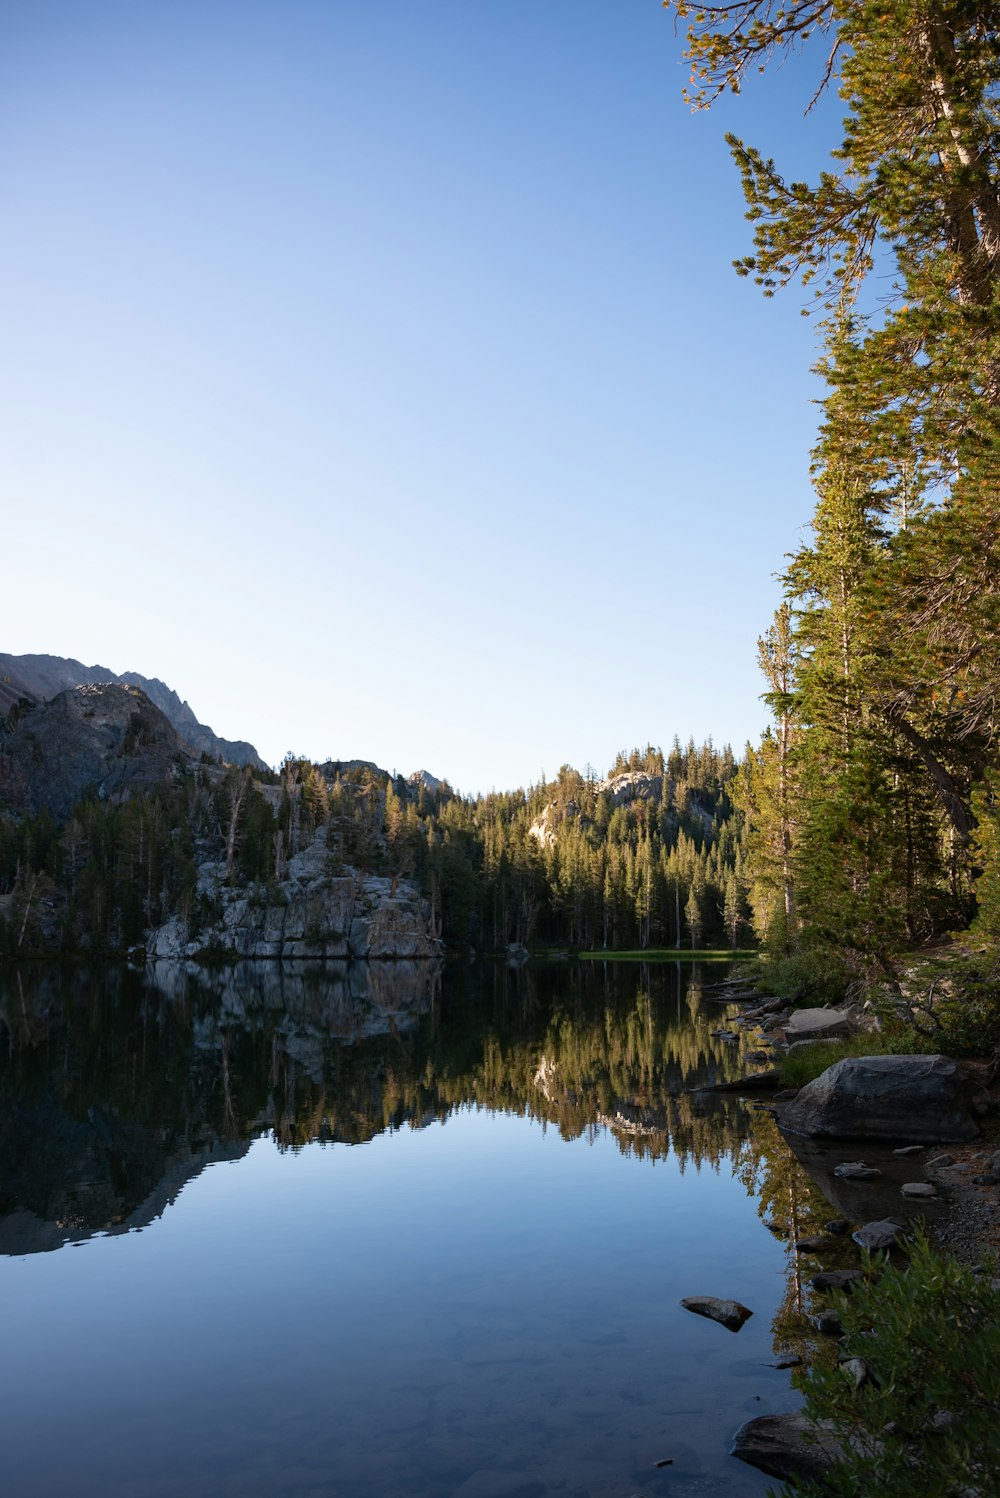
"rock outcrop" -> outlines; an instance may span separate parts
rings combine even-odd
[[[225,884],[225,865],[212,862],[200,865],[198,892],[215,906],[219,914],[195,931],[183,917],[176,916],[149,934],[146,954],[153,959],[191,957],[207,952],[226,953],[238,957],[269,959],[425,959],[438,957],[444,948],[432,933],[430,907],[410,882],[401,879],[368,875],[349,867],[337,867],[326,847],[326,828],[320,828],[313,843],[289,861],[285,877],[257,890]]]
[[[0,799],[14,807],[35,813],[44,809],[57,819],[65,818],[86,791],[94,789],[101,800],[125,800],[130,794],[176,780],[194,757],[165,716],[138,687],[107,683],[99,686],[77,687],[26,711],[14,727],[0,738]]]
[[[780,1120],[783,1130],[813,1138],[904,1140],[911,1142],[960,1141],[975,1138],[979,1131],[973,1113],[979,1094],[959,1064],[944,1055],[877,1055],[842,1059],[807,1085],[782,1111]]]
[[[638,771],[627,771],[609,777],[599,782],[596,788],[598,793],[606,796],[611,807],[628,806],[638,801],[648,801],[660,803],[663,795],[664,776]]]
[[[47,702],[66,691],[82,686],[102,686],[110,683],[139,687],[168,720],[190,750],[234,765],[250,765],[258,770],[267,768],[252,744],[221,738],[199,721],[186,701],[159,679],[146,677],[136,672],[116,673],[101,665],[87,666],[74,659],[43,655],[13,655],[0,653],[0,715],[23,697],[37,703]]]

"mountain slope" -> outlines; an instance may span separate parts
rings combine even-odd
[[[119,801],[137,790],[174,782],[193,756],[164,714],[137,687],[108,683],[71,689],[29,709],[15,727],[0,738],[0,800],[33,813],[43,808],[58,820],[66,817],[85,792],[96,786],[100,800]]]
[[[258,770],[268,769],[252,744],[245,741],[229,741],[218,736],[208,727],[200,723],[187,702],[161,680],[147,678],[136,672],[116,673],[100,665],[86,666],[77,660],[46,655],[15,655],[0,653],[0,714],[4,713],[22,696],[41,703],[76,687],[112,683],[138,686],[164,714],[186,744],[197,754],[205,753],[235,765],[250,765]]]

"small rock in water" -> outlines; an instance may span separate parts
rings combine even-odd
[[[900,1193],[909,1198],[922,1199],[936,1198],[937,1194],[934,1186],[928,1182],[910,1182],[902,1184]]]
[[[876,1167],[870,1166],[861,1161],[853,1161],[849,1162],[843,1162],[835,1167],[834,1174],[837,1178],[853,1180],[865,1180],[879,1178],[883,1173]]]
[[[896,1245],[903,1230],[901,1225],[889,1219],[868,1222],[852,1233],[853,1240],[862,1248],[871,1251],[887,1250]]]
[[[844,1328],[838,1315],[832,1311],[825,1311],[813,1318],[813,1324],[819,1333],[826,1336],[839,1337],[843,1335]]]
[[[934,1157],[927,1161],[927,1169],[950,1167],[955,1163],[952,1155],[947,1153],[943,1153]]]
[[[847,1219],[841,1218],[835,1218],[824,1223],[824,1227],[828,1232],[837,1236],[845,1236],[851,1226]]]
[[[770,1219],[765,1221],[764,1225],[771,1233],[777,1236],[781,1236],[785,1231],[784,1224],[779,1221],[774,1219]]]
[[[823,1271],[812,1277],[809,1281],[810,1286],[817,1291],[847,1291],[853,1288],[855,1284],[863,1279],[863,1273],[859,1270],[832,1270]]]
[[[767,1365],[778,1370],[784,1370],[800,1366],[804,1360],[799,1355],[791,1353],[778,1357]]]
[[[679,1302],[681,1306],[697,1314],[718,1322],[734,1333],[739,1331],[744,1324],[754,1313],[735,1300],[718,1298],[709,1296],[686,1297]]]
[[[893,1150],[893,1154],[898,1157],[905,1157],[914,1156],[924,1152],[926,1146],[919,1144],[914,1144],[897,1148]]]

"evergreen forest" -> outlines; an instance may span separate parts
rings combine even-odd
[[[210,900],[196,891],[199,862],[224,858],[227,880],[273,896],[290,859],[319,834],[325,839],[331,873],[346,867],[413,880],[430,903],[433,926],[449,949],[495,952],[516,945],[625,949],[731,947],[750,939],[741,816],[730,797],[739,766],[730,749],[675,741],[668,755],[651,747],[620,754],[604,780],[563,765],[555,779],[512,792],[460,797],[444,782],[394,776],[368,763],[330,761],[320,765],[292,755],[270,776],[208,763],[191,766],[178,784],[144,791],[116,804],[87,794],[62,825],[47,812],[0,815],[0,898],[6,897],[5,947],[12,956],[44,951],[120,952],[143,946],[146,932],[179,911],[197,924],[211,915]]]
[[[749,895],[756,932],[779,970],[838,975],[842,986],[897,988],[903,954],[971,927],[972,983],[995,980],[1000,932],[1000,753],[997,742],[997,694],[1000,689],[1000,107],[1000,6],[958,0],[794,0],[782,7],[750,0],[740,4],[674,5],[687,30],[692,105],[705,109],[798,52],[814,62],[815,98],[835,90],[843,105],[842,131],[830,141],[829,165],[812,184],[788,179],[777,162],[733,134],[727,137],[745,196],[753,249],[734,264],[769,297],[786,290],[817,323],[825,393],[812,466],[815,501],[808,540],[783,562],[784,600],[758,645],[773,727],[745,758],[733,798],[744,814]]]

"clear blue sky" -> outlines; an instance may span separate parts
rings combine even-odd
[[[794,63],[710,114],[692,115],[682,100],[681,42],[656,0],[382,0],[7,1],[0,14],[0,326],[0,460],[4,545],[1,649],[49,652],[164,678],[221,734],[250,738],[272,762],[289,749],[316,757],[367,757],[404,772],[423,766],[465,790],[521,784],[568,761],[604,770],[618,748],[691,735],[741,744],[764,724],[754,647],[777,602],[776,573],[812,509],[807,459],[816,424],[815,331],[794,293],[769,304],[729,266],[749,245],[738,179],[721,137],[733,127],[798,175],[816,174],[840,108],[835,102],[805,119],[813,69]]]

